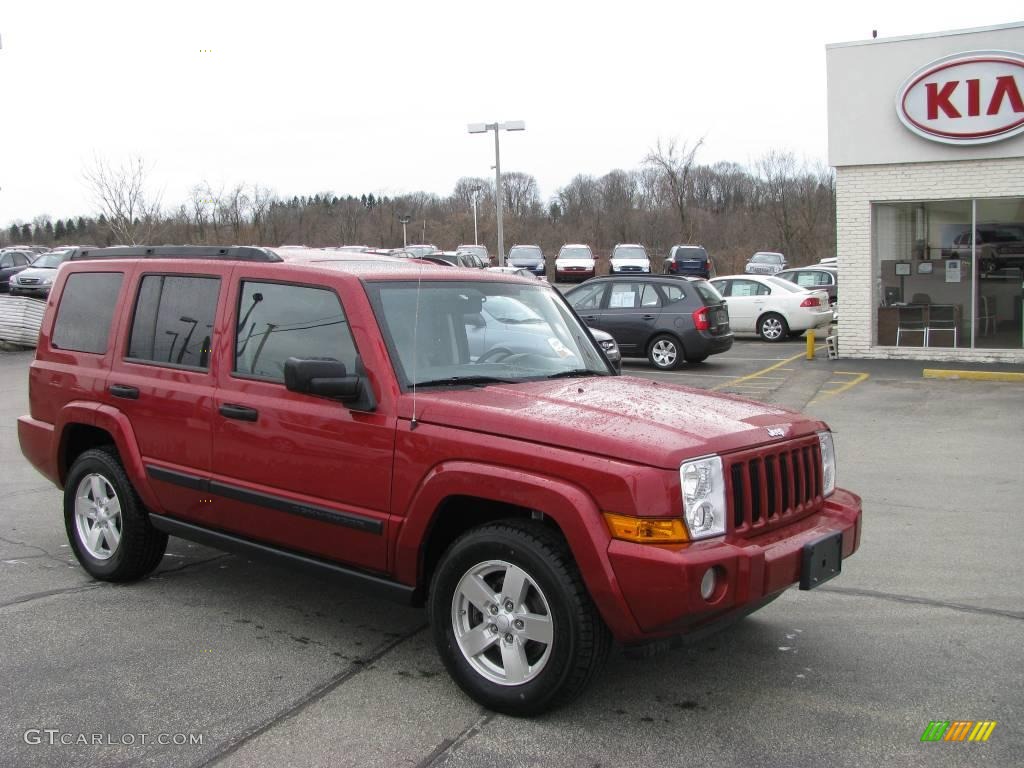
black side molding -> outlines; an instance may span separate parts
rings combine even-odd
[[[367,590],[377,595],[402,604],[413,604],[415,591],[413,587],[378,576],[309,556],[274,547],[230,534],[189,523],[165,516],[150,513],[149,518],[154,527],[168,534],[218,549],[266,561],[287,567],[300,569],[336,580],[348,586],[353,585]]]
[[[206,478],[150,465],[146,465],[146,471],[150,478],[246,503],[378,535],[383,535],[383,521],[349,512],[341,512],[315,505],[299,503],[283,497],[259,492]]]
[[[383,533],[383,521],[352,514],[339,512],[314,505],[297,503],[285,498],[255,491],[215,481],[209,481],[209,491],[214,494],[246,503],[312,519],[335,524],[379,535]]]

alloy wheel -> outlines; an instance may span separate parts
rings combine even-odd
[[[656,342],[653,346],[651,351],[651,355],[655,365],[661,368],[669,368],[673,366],[677,358],[678,352],[675,344],[667,339],[663,339]]]
[[[535,580],[521,567],[502,560],[490,560],[473,566],[462,576],[452,598],[451,617],[456,643],[463,656],[476,672],[491,682],[506,686],[522,685],[536,678],[550,660],[554,634],[552,614],[546,597]]]
[[[113,556],[117,550],[121,539],[122,528],[121,505],[113,486],[106,478],[96,472],[84,476],[77,486],[75,500],[75,520],[79,541],[90,556],[98,560],[106,560]]]
[[[773,341],[781,338],[784,333],[782,321],[778,318],[774,317],[767,317],[762,323],[762,336],[769,340]]]

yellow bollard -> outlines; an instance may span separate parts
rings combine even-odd
[[[807,341],[806,356],[806,360],[813,360],[815,356],[815,333],[813,329],[805,331],[806,343]]]

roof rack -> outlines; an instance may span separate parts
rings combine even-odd
[[[70,260],[153,258],[184,259],[201,259],[255,262],[283,262],[279,255],[267,249],[253,246],[234,246],[228,247],[206,246],[114,246],[116,247],[80,249],[70,257]]]

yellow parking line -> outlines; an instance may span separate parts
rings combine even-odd
[[[757,378],[768,372],[779,369],[785,365],[793,362],[798,359],[805,357],[806,353],[802,352],[798,354],[780,361],[770,366],[753,373],[715,386],[710,389],[713,391],[736,385],[742,382]]]
[[[849,374],[857,377],[834,389],[828,390],[821,390],[807,405],[815,404],[823,400],[846,391],[869,378],[869,373],[861,373],[857,374]]]
[[[924,378],[941,379],[957,379],[1010,382],[1024,382],[1024,373],[1003,371],[981,371],[934,369],[924,369],[922,373]]]

